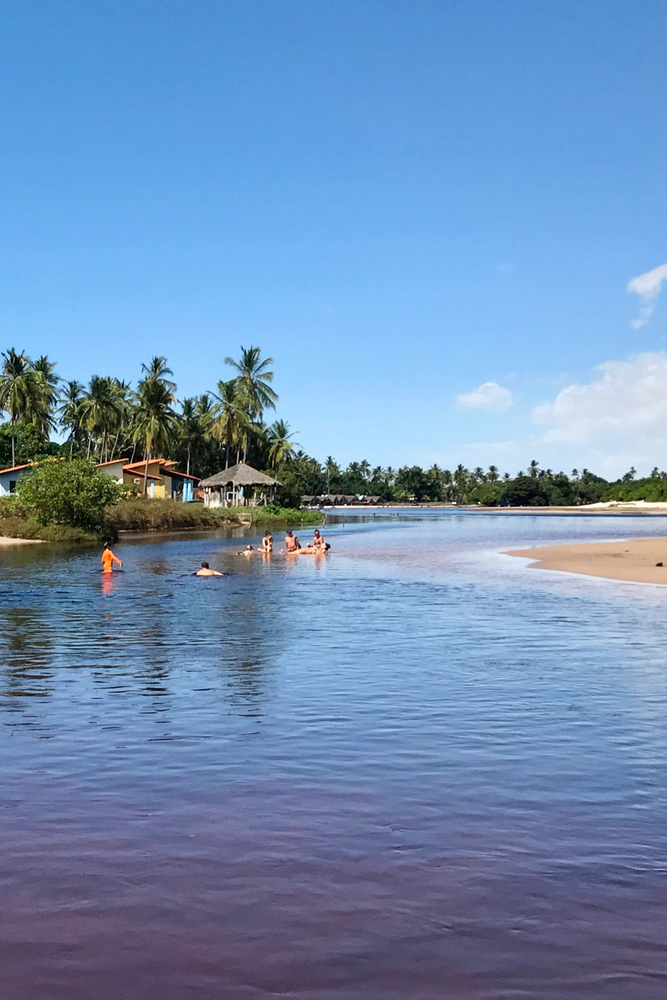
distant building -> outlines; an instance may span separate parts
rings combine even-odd
[[[143,461],[128,463],[125,458],[98,464],[97,468],[120,484],[131,485],[143,492],[145,474],[146,475],[147,495],[151,498],[162,499],[166,498],[186,502],[194,501],[194,488],[200,482],[199,478],[175,469],[177,463],[163,458],[154,458],[149,462]]]
[[[19,480],[27,471],[31,469],[34,463],[27,463],[0,470],[0,497],[5,496],[9,496],[15,492]]]

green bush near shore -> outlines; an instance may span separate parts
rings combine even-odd
[[[259,508],[207,508],[198,503],[183,503],[171,500],[137,498],[123,501],[108,510],[111,523],[117,531],[202,530],[230,527],[248,527],[252,524],[269,526],[278,523],[301,525],[321,523],[321,515],[316,511],[299,510],[279,507],[275,505]]]
[[[108,509],[119,501],[124,492],[116,482],[96,468],[93,462],[85,459],[61,460],[56,459],[35,465],[28,474],[20,479],[12,503],[20,516],[37,522],[42,528],[59,529],[73,529],[98,538],[112,538],[114,534],[107,515]]]
[[[202,530],[241,525],[244,521],[233,510],[209,509],[200,504],[186,504],[169,499],[155,499],[137,498],[123,501],[108,510],[110,520],[116,531]]]
[[[319,511],[306,509],[286,508],[275,504],[271,504],[266,506],[252,509],[253,524],[269,525],[276,523],[284,523],[302,525],[317,525],[322,523],[323,519]]]
[[[22,515],[12,500],[1,500],[0,505],[0,536],[10,538],[71,543],[97,543],[99,539],[97,535],[79,528],[70,527],[62,525],[43,525],[33,518]]]

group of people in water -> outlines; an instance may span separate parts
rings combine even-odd
[[[284,547],[279,552],[288,556],[300,556],[304,555],[323,556],[327,554],[331,547],[325,540],[318,529],[314,529],[313,541],[302,546],[297,535],[288,529],[284,541]],[[249,544],[241,551],[236,554],[251,558],[258,554],[267,560],[273,553],[273,537],[271,532],[267,530],[258,549]],[[114,563],[122,568],[122,561],[118,559],[107,544],[104,548],[101,559],[104,574],[113,573]],[[222,576],[228,575],[211,569],[207,561],[203,561],[199,570],[192,575],[201,577]]]

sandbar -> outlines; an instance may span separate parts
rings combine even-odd
[[[15,538],[3,536],[0,536],[0,547],[13,545],[32,544],[40,544],[44,541],[40,539],[29,539]]]
[[[509,551],[504,554],[535,560],[529,568],[552,570],[633,582],[667,584],[667,538],[657,537],[621,541],[567,544]]]

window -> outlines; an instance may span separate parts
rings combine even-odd
[[[9,483],[9,490],[10,494],[16,492],[17,480],[10,480]]]

